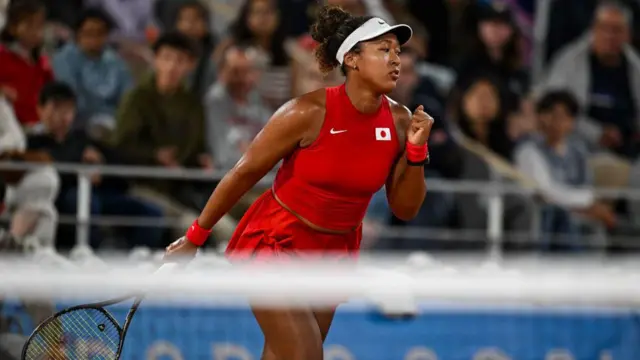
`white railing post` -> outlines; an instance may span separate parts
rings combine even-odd
[[[77,249],[84,249],[91,248],[89,244],[91,207],[91,183],[90,174],[86,172],[78,172],[77,215],[76,236],[76,243],[75,245]]]
[[[491,184],[491,191],[488,199],[487,220],[487,235],[489,243],[488,246],[488,255],[490,260],[499,261],[502,257],[503,246],[504,206],[504,201],[503,194],[498,189],[499,181],[494,174]]]

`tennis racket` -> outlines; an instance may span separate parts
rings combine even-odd
[[[144,297],[144,293],[125,296],[101,302],[87,304],[70,307],[53,315],[37,326],[23,347],[21,360],[80,360],[85,359],[118,360],[121,355],[127,331],[136,312]],[[133,298],[135,299],[128,312],[122,327],[105,307],[120,303]],[[161,266],[155,273],[158,274],[174,268],[177,264],[169,263]]]

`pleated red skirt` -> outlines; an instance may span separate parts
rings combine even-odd
[[[362,234],[362,226],[351,232],[343,234],[333,234],[320,232],[311,228],[282,206],[275,198],[270,188],[256,200],[241,219],[227,247],[225,254],[231,261],[242,260],[253,261],[251,260],[267,261],[285,259],[310,258],[355,259],[359,251]]]

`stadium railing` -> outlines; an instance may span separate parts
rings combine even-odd
[[[169,169],[153,167],[125,166],[99,166],[58,163],[44,165],[14,162],[0,162],[0,170],[30,170],[45,166],[53,167],[61,174],[75,174],[78,178],[78,202],[76,218],[71,220],[77,225],[76,240],[76,247],[88,247],[89,229],[89,223],[97,223],[91,216],[90,208],[91,176],[98,172],[104,176],[128,178],[174,179],[200,181],[212,181],[219,180],[224,176],[224,172],[183,169]],[[487,207],[487,228],[481,236],[489,240],[488,247],[489,256],[495,258],[501,257],[504,234],[504,225],[503,220],[505,213],[504,202],[507,195],[520,195],[532,198],[539,193],[535,187],[518,185],[496,174],[491,181],[481,181],[428,179],[428,189],[435,192],[476,194],[485,196]],[[598,198],[613,199],[624,198],[630,200],[640,200],[640,189],[604,189],[592,189]],[[143,219],[134,219],[105,217],[98,220],[97,224],[108,225],[131,225],[133,220],[136,224],[147,225]],[[270,174],[261,180],[258,184],[267,186],[271,184],[274,176]],[[150,226],[167,226],[154,219]],[[472,236],[479,236],[476,230]],[[413,237],[409,230],[406,235]]]

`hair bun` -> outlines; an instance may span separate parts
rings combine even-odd
[[[311,35],[314,40],[320,43],[326,43],[330,38],[336,34],[341,25],[342,25],[353,16],[338,6],[323,6],[318,13],[315,25],[312,28]]]

